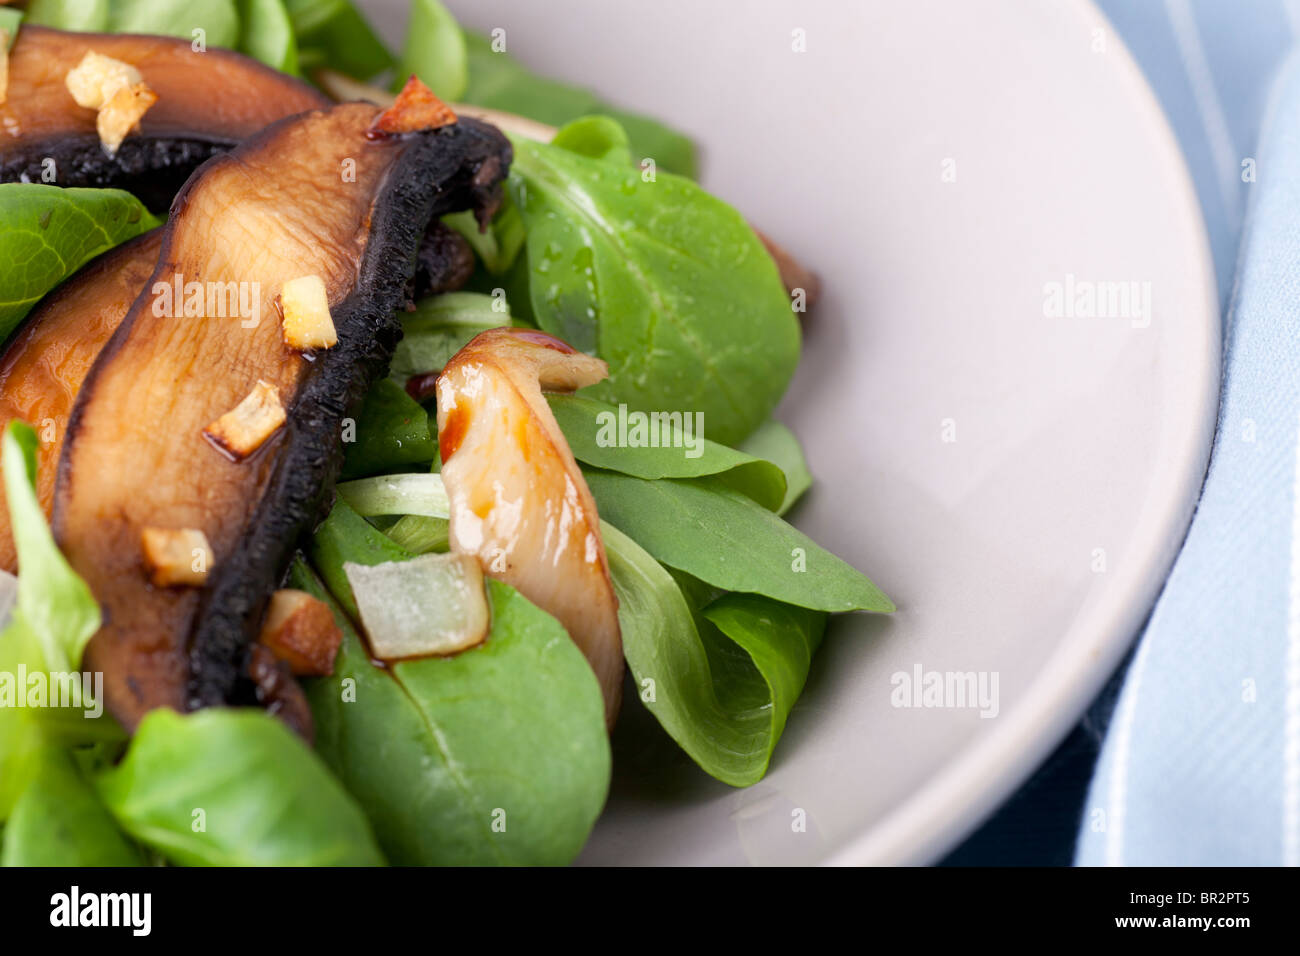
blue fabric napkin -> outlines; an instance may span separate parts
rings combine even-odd
[[[1300,865],[1300,56],[1273,67],[1296,33],[1290,3],[1114,2],[1101,4],[1120,27],[1139,5],[1162,13],[1169,29],[1125,34],[1176,126],[1201,194],[1223,289],[1229,291],[1224,378],[1219,428],[1203,494],[1187,539],[1126,674],[1084,809],[1075,860],[1081,865]],[[1277,73],[1256,149],[1252,105]],[[1186,112],[1170,97],[1182,84],[1191,94]],[[1178,60],[1162,63],[1158,49],[1167,39]],[[1241,179],[1246,159],[1253,160],[1254,181]],[[1248,208],[1238,253],[1235,234]],[[1235,282],[1224,280],[1236,258]]]

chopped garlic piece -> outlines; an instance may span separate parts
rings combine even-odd
[[[99,111],[97,117],[97,131],[101,142],[110,155],[114,155],[127,135],[138,126],[140,119],[157,100],[157,95],[146,84],[138,83],[128,87],[121,87]]]
[[[89,50],[77,66],[66,74],[65,84],[79,106],[98,110],[110,101],[119,90],[141,84],[142,77],[138,69],[129,64]]]
[[[154,585],[161,588],[176,585],[201,586],[205,583],[212,560],[212,551],[204,531],[196,529],[172,529],[144,527],[141,534],[143,555]]]
[[[332,612],[325,603],[303,591],[284,588],[273,593],[265,616],[259,640],[279,659],[288,663],[293,674],[300,676],[324,676],[332,673],[335,659],[343,637]]]
[[[338,339],[329,308],[326,288],[323,280],[318,275],[308,275],[285,282],[280,293],[280,304],[283,315],[283,334],[285,343],[296,350],[328,348],[337,344]]]
[[[234,408],[203,429],[203,433],[208,439],[231,455],[236,461],[244,459],[258,449],[287,419],[275,386],[263,380],[259,380],[249,395]]]

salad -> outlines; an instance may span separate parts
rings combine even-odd
[[[535,75],[515,59],[504,31],[464,31],[438,0],[413,0],[404,49],[391,52],[343,0],[106,0],[88,5],[32,0],[0,9],[0,451],[4,504],[0,519],[0,861],[7,865],[362,865],[565,864],[580,852],[603,808],[620,754],[615,728],[631,709],[645,710],[703,773],[739,788],[763,778],[832,614],[894,610],[873,582],[785,520],[813,482],[795,434],[771,417],[799,361],[802,316],[817,298],[817,277],[696,181],[696,144],[660,121],[613,107],[591,92]]]

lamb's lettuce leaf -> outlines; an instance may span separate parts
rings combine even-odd
[[[329,67],[361,80],[367,80],[392,66],[395,59],[354,4],[346,0],[284,0],[297,41],[300,66],[304,70],[320,67]]]
[[[763,777],[790,710],[805,682],[811,657],[822,639],[827,615],[752,595],[725,595],[702,607],[695,602],[704,592],[696,588],[689,598],[677,579],[629,537],[603,521],[602,535],[618,600],[624,652],[641,699],[670,736],[710,775],[733,786],[748,786]]]
[[[807,609],[835,612],[858,610],[893,612],[894,604],[864,575],[790,525],[717,478],[648,480],[591,468],[584,473],[602,517],[634,540],[659,561],[723,590],[758,594]]]
[[[411,0],[403,50],[397,62],[393,84],[394,91],[400,89],[410,75],[414,74],[444,100],[452,101],[462,99],[468,84],[468,67],[465,37],[453,16],[439,0]]]
[[[396,348],[391,364],[391,377],[400,384],[413,375],[440,371],[455,353],[479,333],[490,329],[512,325],[511,315],[504,301],[487,294],[460,291],[426,298],[417,303],[413,312],[402,314],[403,337]]]
[[[773,463],[783,471],[786,482],[786,491],[783,500],[775,510],[778,515],[785,515],[811,486],[813,479],[798,439],[790,429],[776,420],[768,420],[738,446],[737,450]]]
[[[80,700],[80,708],[19,706],[18,694],[27,702],[29,688],[18,686],[18,674],[37,675],[48,695],[52,680],[66,678],[79,670],[83,649],[100,624],[99,608],[85,583],[76,575],[54,543],[35,492],[37,438],[35,432],[23,422],[10,421],[0,439],[5,495],[20,566],[16,603],[7,625],[0,632],[0,822],[6,819],[38,768],[41,749],[51,743],[121,739],[121,730],[107,714],[94,715],[93,700]]]
[[[651,418],[578,394],[547,394],[548,402],[576,459],[585,464],[650,480],[668,477],[689,478],[712,475],[773,511],[787,498],[786,476],[781,468],[771,462],[704,438],[693,415],[688,421],[682,415]],[[652,436],[657,446],[649,446]]]
[[[437,454],[436,435],[431,432],[428,413],[395,382],[388,378],[375,383],[367,394],[356,420],[354,440],[345,443],[345,459],[342,475],[345,479],[378,474],[433,460]]]
[[[96,777],[98,793],[122,830],[174,862],[186,865],[349,866],[382,865],[384,861],[363,813],[314,752],[281,721],[260,709],[211,708],[184,715],[162,707],[144,716],[121,763]]]
[[[40,298],[93,257],[160,224],[133,195],[117,189],[62,188],[52,185],[28,183],[0,183],[0,219],[5,228],[0,234],[0,342],[7,338]]]
[[[291,20],[283,0],[238,0],[238,10],[240,17],[240,36],[237,49],[278,70],[292,74],[298,74],[298,47]]]
[[[3,847],[0,851],[0,866],[78,867],[137,866],[143,863],[142,853],[120,831],[75,760],[65,749],[45,746],[38,753],[31,781],[18,800],[3,832]]]
[[[799,357],[799,329],[773,262],[752,229],[734,209],[683,178],[661,172],[650,182],[637,170],[518,137],[508,188],[525,221],[531,314],[540,327],[582,350],[596,353],[610,364],[610,378],[589,390],[593,396],[646,411],[702,412],[710,437],[727,445],[742,440],[767,419],[785,390]]]
[[[235,0],[109,0],[109,13],[108,32],[170,35],[192,40],[197,39],[195,30],[202,30],[202,39],[205,47],[235,47],[240,38],[240,17]],[[79,26],[74,29],[86,29]]]
[[[332,676],[312,681],[308,691],[316,722],[318,750],[363,807],[392,863],[418,865],[563,864],[577,855],[603,805],[611,771],[600,688],[585,659],[559,623],[502,582],[487,581],[493,624],[485,643],[454,656],[399,662],[385,669],[376,668],[348,618],[336,607],[336,619],[346,635]],[[328,580],[340,579],[342,561],[375,562],[375,541],[354,523],[332,529],[326,568],[318,565]],[[293,586],[328,600],[324,587],[304,565],[297,564],[291,578]],[[350,590],[334,593],[351,603]]]

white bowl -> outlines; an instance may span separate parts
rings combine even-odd
[[[704,183],[821,272],[826,296],[807,323],[805,359],[780,413],[804,441],[818,484],[793,517],[798,526],[870,574],[900,605],[895,616],[836,619],[764,782],[737,791],[709,779],[631,706],[616,736],[615,784],[582,863],[922,863],[938,858],[1020,783],[1070,728],[1122,655],[1153,601],[1186,527],[1206,462],[1217,400],[1219,327],[1213,275],[1201,217],[1181,155],[1154,97],[1104,16],[1083,0],[1047,4],[1025,0],[805,3],[783,0],[735,3],[451,0],[462,22],[482,30],[505,27],[509,52],[543,73],[593,86],[614,102],[662,116],[704,145]],[[913,670],[997,675],[997,716],[981,717],[976,709],[894,707],[892,693]],[[1052,317],[1050,289],[1133,281],[1152,304],[1112,317]],[[405,2],[367,4],[389,39],[402,36]],[[806,52],[792,50],[793,30],[805,30]],[[803,810],[807,831],[791,826]]]

